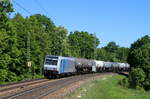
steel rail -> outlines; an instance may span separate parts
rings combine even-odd
[[[59,79],[55,81],[49,82],[49,83],[45,85],[41,85],[34,88],[30,90],[23,91],[13,95],[2,98],[5,99],[15,99],[13,98],[17,99],[21,99],[25,98],[24,99],[26,98],[31,99],[29,98],[34,99],[32,98],[36,99],[41,98],[48,95],[49,94],[58,90],[61,88],[62,88],[70,84],[74,84],[73,83],[81,80],[86,79],[90,77],[92,77],[105,74],[110,74],[108,73],[98,73],[94,74],[89,74],[74,76],[62,79]]]

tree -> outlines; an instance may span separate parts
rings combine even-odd
[[[9,28],[7,22],[8,22],[8,18],[7,14],[11,14],[9,13],[13,12],[12,4],[11,4],[9,0],[4,0],[6,1],[0,1],[0,30],[4,29],[8,29]]]
[[[19,54],[19,50],[17,49],[17,45],[16,32],[15,34],[13,27],[12,29],[12,24],[9,19],[8,15],[12,12],[13,12],[12,4],[8,1],[10,0],[6,0],[4,1],[0,1],[0,56],[1,54],[0,59],[0,72],[1,70],[0,74],[3,79],[3,81],[14,81],[17,79],[14,77],[15,75],[15,73],[13,73],[14,71],[9,69],[12,68],[18,61],[18,59],[17,58]],[[10,76],[11,74],[12,76]]]
[[[34,75],[39,75],[41,74],[45,56],[53,54],[54,55],[62,55],[69,56],[71,55],[69,49],[70,51],[70,46],[68,42],[67,31],[68,30],[63,27],[59,26],[60,27],[56,27],[52,21],[47,17],[43,15],[37,14],[26,18],[22,17],[18,12],[13,18],[9,20],[11,24],[11,27],[13,30],[12,34],[13,33],[15,34],[15,38],[14,38],[17,42],[14,49],[12,51],[17,53],[11,54],[16,56],[5,55],[6,57],[3,56],[4,60],[5,59],[7,58],[8,62],[3,62],[3,61],[0,63],[4,65],[2,66],[8,66],[9,59],[10,59],[11,63],[13,59],[13,64],[11,64],[11,67],[8,67],[8,70],[13,72],[18,75],[18,79],[20,80],[25,79],[28,75],[28,77],[32,75],[32,72],[34,72]],[[28,61],[32,61],[32,66],[29,71],[27,64]],[[29,49],[31,50],[27,50],[27,46]],[[30,43],[30,46],[27,44]],[[7,44],[8,46],[11,44]],[[28,54],[29,52],[30,54],[30,55]],[[19,53],[18,51],[19,49]]]
[[[130,49],[129,52],[128,62],[130,63],[131,67],[136,67],[141,66],[141,67],[145,65],[149,65],[150,64],[149,60],[150,56],[150,51],[149,53],[150,44],[149,46],[150,42],[150,37],[146,35],[147,36],[142,37],[142,38],[137,40],[137,41],[132,44]]]
[[[145,79],[145,75],[144,71],[140,68],[136,68],[132,70],[129,77],[130,86],[134,88],[141,87],[143,87],[142,83]]]
[[[113,41],[111,42],[110,42],[105,46],[102,48],[101,49],[103,52],[100,53],[102,54],[98,56],[102,57],[103,56],[105,61],[118,62],[126,62],[127,61],[128,51],[130,49],[123,47],[119,47],[119,45],[118,45]]]
[[[69,42],[71,46],[71,50],[72,52],[70,53],[73,53],[73,56],[78,57],[86,58],[90,59],[94,58],[94,52],[96,48],[99,44],[99,40],[92,34],[90,34],[87,32],[82,32],[84,31],[78,32],[80,31],[73,31],[75,32],[71,32],[69,36]]]
[[[53,36],[51,37],[52,39],[51,38],[52,44],[51,49],[52,47],[52,52],[50,52],[54,55],[62,55],[64,52],[63,48],[64,49],[63,47],[67,46],[62,44],[67,43],[67,33],[68,33],[67,29],[63,28],[65,27],[58,26],[60,27],[55,27],[54,30],[55,30]]]
[[[115,53],[119,47],[120,46],[116,45],[117,44],[113,41],[111,42],[110,42],[107,44],[108,45],[103,48],[108,52]]]
[[[129,54],[129,48],[121,47],[119,47],[116,53],[117,53],[116,57],[118,60],[118,62],[127,62],[128,52]]]
[[[109,55],[107,51],[103,48],[97,48],[96,51],[96,55],[97,53],[96,58],[97,60],[108,61],[109,61]]]
[[[149,90],[150,88],[150,78],[149,80],[150,76],[150,37],[147,35],[143,37],[139,39],[131,45],[131,47],[129,51],[128,60],[128,61],[131,66],[131,70],[130,74],[132,77],[132,78],[130,82],[130,83],[132,86],[135,82],[135,80],[134,80],[136,76],[132,76],[132,72],[137,69],[140,68],[144,73],[141,74],[145,75],[144,78],[141,79],[145,79],[139,82],[139,84],[147,90]],[[141,75],[137,75],[137,78],[141,77],[139,76]]]

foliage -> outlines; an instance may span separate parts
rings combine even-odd
[[[127,62],[128,52],[129,54],[129,48],[121,47],[119,47],[116,53],[117,53],[116,58],[117,58],[119,62]]]
[[[110,42],[107,44],[108,45],[103,48],[108,52],[115,53],[117,50],[119,46],[117,45],[116,44],[116,43],[112,41],[113,42]]]
[[[133,67],[139,67],[137,66],[143,67],[145,65],[149,65],[150,63],[148,60],[150,60],[150,49],[149,51],[150,47],[150,37],[146,35],[147,36],[145,36],[140,39],[139,39],[131,45],[130,51],[129,54],[128,61],[131,65]]]
[[[99,42],[98,38],[97,38],[92,34],[87,33],[89,32],[82,32],[84,31],[78,32],[80,31],[74,31],[76,32],[71,32],[69,36],[69,42],[71,46],[71,50],[72,52],[70,53],[73,53],[73,56],[78,57],[86,58],[89,59],[94,58],[95,55],[93,54],[95,54],[94,51],[99,44]]]
[[[137,86],[141,86],[142,87],[146,90],[150,90],[150,37],[147,35],[145,36],[140,39],[139,39],[131,45],[131,46],[128,57],[128,62],[130,63],[132,70],[131,68],[130,77],[130,83],[131,87],[135,87],[136,88]]]
[[[110,42],[105,46],[102,48],[97,48],[97,49],[96,51],[97,55],[96,59],[99,60],[107,61],[116,62],[127,62],[128,53],[129,49],[124,47],[120,47],[117,45],[116,44],[116,43],[112,41],[113,42]]]
[[[16,74],[12,72],[8,71],[4,69],[0,69],[0,81],[2,82],[6,82],[17,81]]]
[[[119,81],[119,83],[122,87],[127,88],[129,87],[129,83],[128,78],[123,78],[123,79]]]
[[[145,74],[143,70],[140,68],[135,68],[137,69],[133,69],[130,74],[129,78],[130,86],[134,88],[138,87],[136,86],[142,87],[143,86],[142,83],[143,82],[145,78]]]
[[[109,60],[109,53],[103,48],[97,48],[96,51],[96,55],[97,53],[96,58],[98,60],[103,60],[104,61]]]
[[[7,14],[12,13],[10,12],[14,12],[13,11],[12,5],[9,0],[4,0],[6,1],[0,1],[0,29],[4,30],[7,29],[8,29],[8,22],[7,24],[8,19]]]

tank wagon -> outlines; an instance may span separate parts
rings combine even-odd
[[[96,70],[97,72],[101,72],[104,71],[104,61],[100,61],[94,60],[94,61],[96,65]]]
[[[104,62],[104,70],[107,71],[112,71],[113,69],[113,63],[111,62]]]
[[[78,73],[82,73],[99,72],[113,72],[113,71],[115,72],[128,71],[130,67],[131,66],[127,63],[110,62],[100,61],[96,60],[92,60],[79,58],[70,57],[56,56],[48,55],[45,57],[44,68],[44,75],[47,77],[59,76]]]
[[[77,71],[77,72],[81,72],[85,73],[88,72],[95,71],[97,70],[93,68],[96,68],[95,63],[93,60],[83,59],[77,59],[76,57],[75,62],[75,67]]]

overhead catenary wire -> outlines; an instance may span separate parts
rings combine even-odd
[[[12,2],[22,9],[27,13],[31,15],[33,15],[30,11],[25,8],[17,2],[15,0],[11,0]],[[40,8],[44,11],[45,11],[46,14],[48,14],[44,7],[42,6],[38,0],[33,0],[35,1],[37,5],[39,5]],[[109,43],[107,42],[102,42],[105,43]],[[35,22],[31,22],[29,23],[33,23]],[[94,33],[94,35],[95,35],[95,34]]]
[[[25,8],[15,0],[11,0],[12,2],[23,10],[30,15],[33,15],[33,13],[32,13],[28,10]],[[43,12],[44,10],[46,14],[49,15],[42,5],[38,2],[38,4],[36,1],[37,5],[40,5],[38,6],[42,8],[40,9],[43,9]],[[35,22],[31,22],[29,23],[33,23]],[[38,22],[41,23],[43,22]],[[35,1],[37,0],[33,0]]]
[[[27,34],[27,62],[30,61],[30,47],[31,45],[30,44],[31,40],[30,39],[31,37],[29,36],[31,36],[29,32]],[[12,2],[22,9],[29,14],[33,14],[31,12],[26,9],[17,2],[14,0],[12,0]]]
[[[41,3],[37,0],[32,0],[36,2],[34,3],[38,4],[36,5],[40,7],[38,8],[42,8],[40,9],[42,10],[49,16],[50,16],[46,9],[43,7]],[[41,75],[42,73],[42,69],[44,68],[41,68]],[[41,65],[41,67],[42,67],[42,66]]]
[[[14,0],[12,0],[12,2],[22,9],[27,13],[31,15],[32,15],[32,13],[26,9],[17,2]]]
[[[34,0],[37,5],[48,15],[49,15],[45,8],[43,6],[38,0]]]
[[[46,15],[50,17],[49,18],[54,19],[56,18],[49,14],[49,13],[45,8],[40,2],[39,0],[33,0],[40,9],[43,10]]]
[[[31,57],[31,33],[30,32],[27,33],[27,67],[31,67],[31,58],[30,57]],[[23,7],[21,4],[19,4],[17,1],[13,0],[12,1],[16,5],[25,11],[25,12],[28,13],[29,15],[34,15],[30,11]],[[38,1],[34,0],[38,6],[39,5],[39,7],[47,14],[48,14],[47,12],[44,8]],[[34,75],[34,69],[33,69],[33,75]],[[41,73],[42,73],[42,68],[41,68]],[[30,23],[34,23],[34,22],[30,22]],[[33,76],[33,78],[35,77]],[[34,67],[33,68],[34,68]]]
[[[29,70],[27,71],[30,71],[31,63],[31,34],[29,31],[27,34],[27,57],[26,55],[27,59],[27,65],[26,63],[27,67],[29,67]],[[22,9],[27,13],[30,15],[32,15],[32,13],[26,9],[24,7],[14,0],[12,0],[12,2]],[[35,74],[34,69],[34,65],[33,67],[33,72],[32,70],[33,74],[33,79],[34,77],[34,72]],[[29,72],[26,74],[29,75]],[[28,75],[27,78],[28,80]]]

